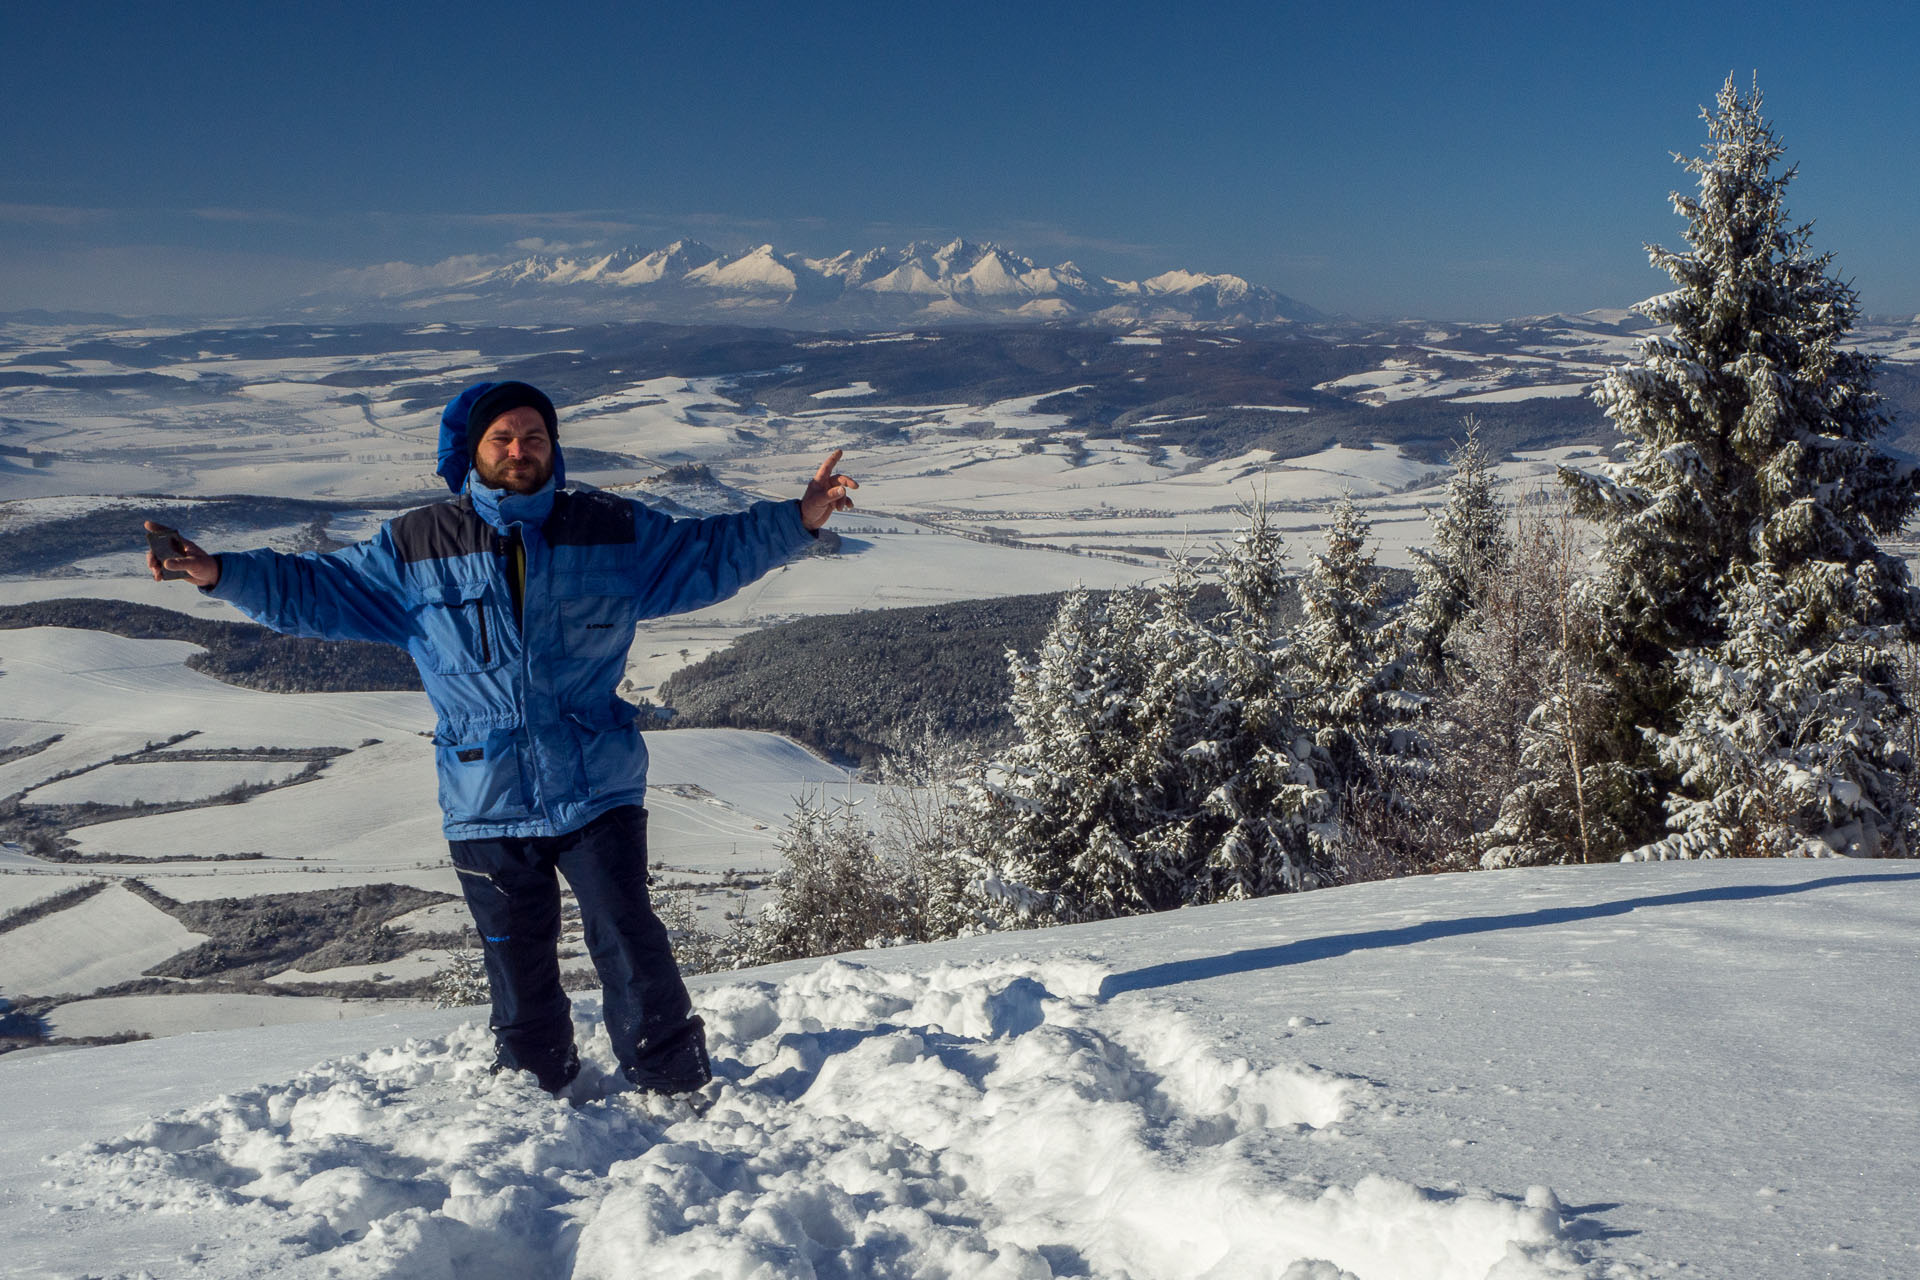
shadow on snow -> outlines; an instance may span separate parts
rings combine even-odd
[[[1120,994],[1342,956],[1351,953],[1495,931],[1556,925],[1622,915],[1644,908],[1667,907],[1706,902],[1757,899],[1805,892],[1813,889],[1872,883],[1920,880],[1920,872],[1840,875],[1794,885],[1737,885],[1634,898],[1576,907],[1551,908],[1501,915],[1439,920],[1408,926],[1303,939],[1289,943],[1149,966],[1110,975],[1103,981],[1098,995],[1104,1000]]]

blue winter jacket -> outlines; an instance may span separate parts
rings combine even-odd
[[[395,517],[366,543],[325,554],[288,555],[265,550],[223,555],[214,594],[275,631],[296,635],[393,643],[409,649],[439,720],[434,740],[445,835],[452,840],[556,835],[575,830],[611,808],[643,802],[647,760],[634,706],[616,696],[636,621],[696,609],[724,599],[812,542],[796,501],[759,503],[740,513],[677,521],[615,494],[546,487],[531,496],[490,489],[473,480],[457,498]],[[518,620],[505,571],[514,538],[524,546],[527,581]],[[555,483],[565,481],[556,450]]]

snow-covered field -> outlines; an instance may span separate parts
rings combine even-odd
[[[73,777],[48,783],[29,791],[24,799],[37,804],[103,803],[120,805],[142,803],[152,804],[203,799],[239,787],[283,783],[303,770],[304,763],[264,760],[206,761],[148,760],[136,763],[113,764]]]
[[[14,874],[0,876],[0,918],[66,891],[81,887],[94,881],[97,877],[74,876],[51,874]]]
[[[365,1020],[367,1003],[322,997],[292,999],[256,994],[184,993],[159,996],[110,996],[71,1002],[60,1006],[49,1018],[54,1035],[66,1037],[112,1036],[129,1031],[150,1036],[171,1036],[247,1027],[269,1027],[316,1021]],[[428,1002],[392,1002],[391,1006],[425,1008]]]
[[[1913,1071],[1909,995],[1920,983],[1920,872],[1898,862],[1621,864],[1404,880],[1052,931],[988,937],[698,980],[722,1084],[706,1117],[654,1111],[617,1091],[573,1107],[483,1071],[490,1050],[470,1011],[427,1012],[0,1058],[0,1218],[10,1275],[447,1277],[730,1276],[1284,1277],[1290,1280],[1574,1277],[1898,1277],[1920,1266],[1920,1080]],[[604,1080],[611,1056],[585,1000],[577,1008],[590,1085]]]
[[[863,589],[739,608],[818,612],[964,598],[962,594],[1055,590],[1080,578],[1101,586],[1142,581],[1164,567],[1159,557],[1233,527],[1236,509],[1253,497],[1318,507],[1341,495],[1390,506],[1441,475],[1389,445],[1280,458],[1262,450],[1211,462],[1137,442],[1077,439],[1061,415],[1037,411],[1046,393],[977,404],[889,402],[863,380],[812,394],[811,407],[780,415],[729,401],[727,379],[654,376],[567,406],[564,442],[581,452],[573,478],[609,486],[635,485],[670,465],[701,461],[727,483],[773,497],[794,494],[826,451],[853,443],[847,466],[864,481],[860,505],[904,519],[918,538],[905,557],[877,538],[858,558]],[[351,501],[441,491],[433,471],[438,409],[418,398],[421,378],[450,386],[490,373],[475,351],[419,349],[348,355],[188,359],[162,365],[157,372],[207,396],[144,401],[135,393],[93,397],[60,384],[0,388],[0,410],[20,425],[21,444],[50,451],[45,465],[18,468],[0,458],[0,504],[0,526],[134,491],[196,496],[244,493]],[[1632,343],[1570,322],[1534,355],[1481,356],[1472,350],[1480,330],[1436,331],[1431,349],[1450,373],[1401,357],[1326,385],[1364,405],[1414,395],[1475,403],[1576,394]],[[0,332],[0,369],[41,370],[77,377],[148,372],[101,359],[47,358],[74,334],[18,327]],[[987,532],[1044,547],[1122,557],[1104,561],[972,541]],[[1383,526],[1385,562],[1405,564],[1409,539]],[[564,331],[526,339],[548,357],[567,353]],[[39,584],[0,583],[0,604],[29,596]],[[1317,533],[1325,518],[1316,510],[1298,523],[1303,534]],[[1312,412],[1299,406],[1241,405],[1245,411]],[[891,439],[872,436],[876,422],[895,429]],[[1055,394],[1076,388],[1064,374]],[[1140,334],[1144,351],[1160,339]]]
[[[6,993],[66,994],[86,992],[139,977],[144,970],[206,940],[124,887],[113,884],[79,904],[0,934],[0,977]]]

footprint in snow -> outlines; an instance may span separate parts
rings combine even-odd
[[[605,1034],[582,1027],[582,1105],[547,1098],[526,1077],[490,1077],[488,1033],[479,1026],[323,1064],[290,1080],[218,1099],[60,1158],[52,1191],[58,1205],[214,1210],[228,1237],[201,1246],[195,1274],[215,1277],[277,1271],[494,1280],[528,1276],[763,1275],[1038,1279],[1052,1276],[1271,1277],[1275,1280],[1343,1280],[1412,1274],[1471,1278],[1579,1275],[1584,1263],[1556,1211],[1486,1194],[1437,1194],[1382,1176],[1307,1197],[1272,1173],[1275,1152],[1341,1121],[1367,1084],[1299,1064],[1258,1065],[1224,1055],[1199,1024],[1153,998],[1098,1001],[1104,969],[1089,960],[996,961],[908,974],[833,960],[781,983],[743,982],[700,994],[718,1080],[707,1112],[660,1111],[618,1090]]]

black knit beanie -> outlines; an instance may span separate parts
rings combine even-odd
[[[557,445],[557,415],[551,400],[541,391],[527,383],[516,381],[498,383],[480,396],[473,404],[468,412],[467,437],[469,457],[473,456],[478,443],[487,428],[501,415],[520,407],[533,407],[540,413],[551,441]]]

